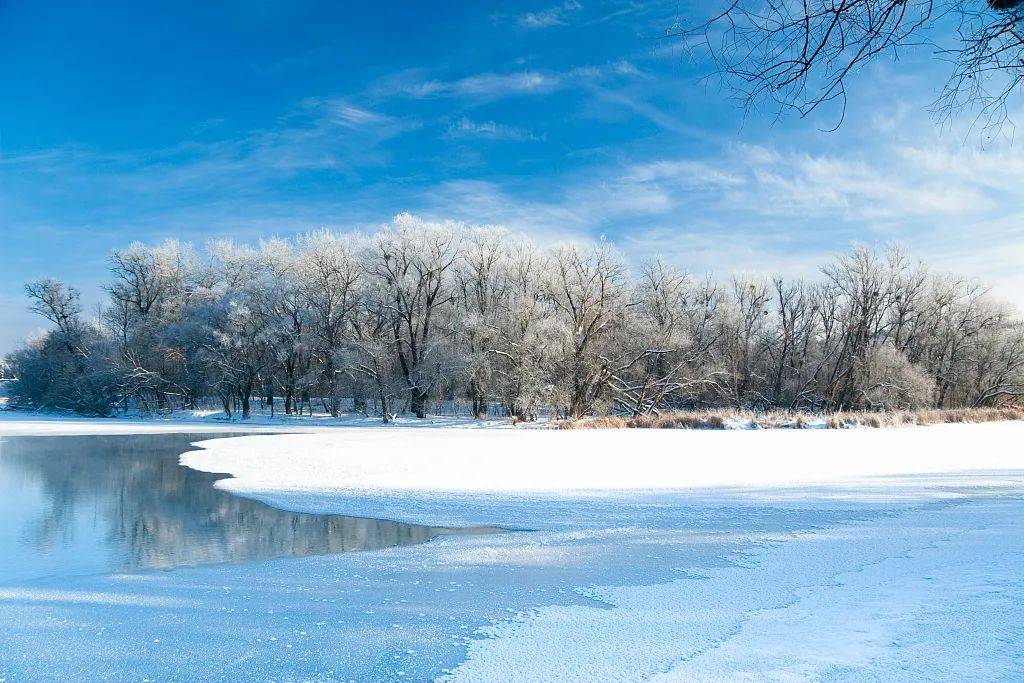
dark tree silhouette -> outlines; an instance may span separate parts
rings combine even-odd
[[[804,117],[827,103],[839,104],[838,128],[845,112],[849,80],[852,73],[878,58],[898,59],[902,50],[922,46],[951,65],[951,73],[933,107],[941,120],[965,110],[973,110],[978,126],[989,131],[1006,122],[1008,99],[1019,90],[1024,79],[1024,0],[732,0],[720,11],[702,23],[679,22],[668,31],[668,38],[681,38],[687,46],[705,48],[745,106],[769,103],[781,110],[793,109]]]

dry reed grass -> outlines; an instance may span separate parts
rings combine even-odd
[[[882,412],[855,411],[826,414],[813,414],[785,411],[751,411],[731,409],[681,411],[633,417],[610,416],[560,421],[557,426],[561,429],[669,428],[674,429],[722,429],[732,425],[738,428],[769,429],[781,428],[798,429],[821,427],[832,429],[859,427],[873,428],[946,423],[969,423],[1015,420],[1024,420],[1024,407],[1008,406],[999,408],[970,408],[903,410]]]
[[[993,408],[960,408],[904,410],[881,412],[840,412],[829,415],[826,424],[828,428],[843,428],[859,426],[878,427],[939,424],[944,423],[975,423],[1024,419],[1024,407],[1016,406]]]

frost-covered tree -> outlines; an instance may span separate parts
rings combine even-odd
[[[583,248],[572,245],[556,248],[551,255],[547,283],[547,295],[552,303],[556,328],[553,342],[558,350],[554,356],[555,384],[562,412],[573,417],[578,417],[591,411],[598,403],[610,400],[607,389],[616,372],[624,370],[637,360],[628,360],[628,353],[622,344],[624,319],[631,302],[627,269],[621,257],[604,243],[593,247]]]
[[[272,310],[263,294],[268,288],[268,273],[263,255],[251,248],[222,241],[211,246],[211,259],[204,277],[206,284],[203,300],[194,313],[201,324],[198,333],[205,363],[217,395],[220,399],[226,413],[231,414],[238,404],[244,418],[250,417],[252,397],[261,389],[261,375],[273,362],[272,351],[275,339]]]
[[[625,317],[621,344],[626,351],[627,363],[615,370],[610,381],[616,409],[635,415],[655,413],[675,405],[692,403],[695,397],[717,385],[716,371],[703,361],[715,338],[705,329],[711,316],[707,307],[713,299],[705,285],[695,283],[685,274],[658,259],[641,265]]]
[[[536,420],[542,406],[549,404],[553,393],[553,362],[555,325],[552,305],[545,286],[550,263],[534,245],[526,241],[517,239],[503,243],[507,250],[507,260],[502,276],[501,296],[493,320],[493,329],[485,358],[496,395],[507,413],[519,420]]]
[[[403,214],[371,236],[317,232],[293,240],[273,239],[251,246],[216,240],[199,253],[187,244],[135,245],[113,254],[107,302],[97,320],[85,320],[77,291],[51,279],[27,285],[31,308],[51,323],[51,330],[8,357],[15,403],[103,414],[115,409],[167,410],[218,401],[226,412],[249,416],[255,399],[272,412],[281,398],[286,413],[341,413],[346,407],[387,420],[404,411],[420,416],[449,405],[481,418],[497,410],[521,420],[534,420],[544,413],[574,417],[607,412],[641,415],[675,409],[720,406],[806,410],[893,409],[903,407],[998,406],[1024,397],[1024,324],[1017,312],[993,300],[985,288],[973,281],[932,272],[897,249],[881,252],[858,248],[825,264],[819,278],[693,278],[657,259],[633,269],[606,243],[545,248],[496,228],[427,221]]]
[[[30,308],[53,324],[55,328],[32,339],[22,348],[9,355],[4,363],[15,378],[11,392],[16,403],[26,404],[36,408],[52,408],[70,410],[81,413],[108,414],[115,397],[115,377],[109,367],[109,345],[100,330],[83,320],[79,291],[53,279],[44,279],[26,285],[25,290],[31,302]]]
[[[457,328],[458,345],[465,358],[464,365],[468,396],[474,416],[487,417],[492,381],[492,352],[498,331],[498,318],[507,302],[509,281],[506,273],[511,255],[508,248],[508,236],[503,230],[494,228],[477,228],[469,231],[461,249],[460,258],[454,273],[457,314],[460,319]]]
[[[196,360],[189,345],[176,338],[176,326],[181,323],[194,286],[192,279],[196,266],[191,246],[174,241],[168,241],[156,247],[135,243],[124,250],[116,250],[111,257],[112,283],[107,287],[110,303],[104,314],[107,327],[112,329],[118,351],[115,362],[123,396],[134,400],[144,406],[162,409],[169,405],[169,396],[183,397],[186,403],[194,403],[195,377],[188,371],[195,368]]]
[[[358,293],[361,278],[366,276],[354,253],[355,245],[352,239],[322,232],[306,236],[300,243],[299,276],[304,291],[313,351],[317,359],[320,378],[328,404],[328,412],[335,417],[339,416],[341,397],[341,378],[343,368],[338,359],[338,354],[352,335],[353,316],[360,304]]]
[[[387,296],[385,311],[388,315],[395,353],[408,389],[410,410],[419,417],[425,417],[428,397],[442,380],[437,371],[443,367],[453,331],[451,313],[455,293],[454,272],[460,253],[458,234],[460,226],[422,221],[403,213],[390,226],[373,237],[367,273]]]

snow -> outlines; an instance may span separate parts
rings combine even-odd
[[[1019,501],[989,503],[967,514],[958,509],[917,511],[902,518],[897,528],[887,519],[840,531],[812,532],[752,550],[740,563],[659,585],[592,587],[585,592],[602,605],[548,606],[524,617],[495,624],[470,645],[468,657],[446,680],[456,681],[591,680],[712,681],[731,680],[1019,680],[1024,668],[1019,652],[1024,612],[1024,578],[1020,573],[1024,544],[1014,519],[1024,508]],[[913,642],[911,658],[894,643]],[[966,638],[979,649],[963,652]],[[965,524],[985,527],[952,532]],[[995,540],[999,553],[989,553]]]
[[[973,470],[1024,470],[1024,450],[1012,446],[1024,432],[1024,422],[995,422],[886,429],[840,430],[656,430],[432,431],[348,430],[344,432],[223,439],[199,443],[203,450],[185,455],[184,464],[197,469],[235,474],[229,487],[238,491],[272,489],[485,492],[541,492],[685,489],[705,487],[810,484],[883,475],[939,473]]]
[[[646,495],[654,503],[665,492],[696,489],[807,486],[845,482],[862,488],[878,483],[871,478],[916,475],[912,480],[886,482],[887,490],[921,483],[920,475],[959,472],[985,472],[989,482],[1005,481],[1004,473],[1024,470],[1024,450],[1012,446],[1024,431],[1024,422],[997,422],[868,430],[578,430],[424,431],[348,430],[332,433],[243,437],[200,442],[201,450],[183,455],[182,463],[198,470],[233,474],[216,485],[290,509],[327,512],[340,503],[352,514],[428,524],[508,524],[532,528],[564,513],[565,501],[594,495],[637,501]],[[558,513],[522,515],[519,507],[502,512],[497,495]]]
[[[242,419],[236,415],[229,418],[219,411],[181,410],[165,415],[149,415],[133,414],[108,417],[87,417],[57,413],[0,409],[0,436],[177,433],[225,433],[252,432],[256,433],[309,432],[340,428],[380,428],[381,419],[359,415],[344,415],[336,419],[324,414],[299,416],[255,414],[250,419]],[[406,428],[460,428],[475,427],[490,428],[504,426],[497,422],[483,422],[463,417],[436,416],[424,421],[401,417],[387,427],[391,429]]]
[[[264,680],[641,681],[802,680],[1024,681],[1024,457],[1018,452],[1024,423],[989,423],[873,430],[745,431],[566,431],[351,428],[304,434],[256,435],[206,441],[182,459],[190,467],[235,475],[217,485],[282,507],[448,524],[485,523],[530,531],[439,539],[423,545],[371,552],[89,577],[0,588],[0,679]]]

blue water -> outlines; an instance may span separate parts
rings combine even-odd
[[[421,543],[451,530],[365,518],[288,512],[215,489],[213,483],[224,476],[200,472],[179,465],[179,455],[190,449],[190,443],[210,435],[153,435],[5,437],[0,442],[0,585],[39,579],[49,579],[141,569],[315,555]]]

